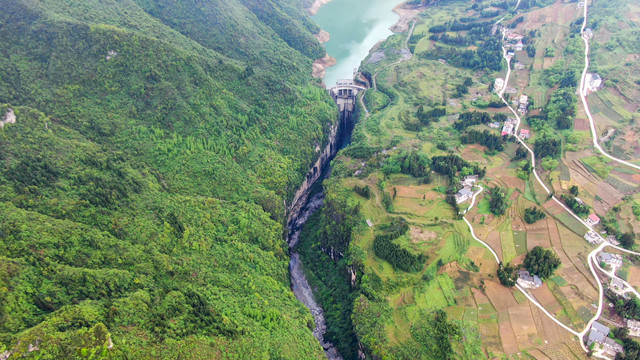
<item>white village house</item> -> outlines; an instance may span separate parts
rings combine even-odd
[[[588,73],[586,77],[586,82],[585,82],[587,87],[590,91],[594,92],[598,90],[602,84],[602,78],[596,73]]]
[[[594,231],[588,231],[584,236],[584,237],[590,244],[595,245],[600,244],[602,241],[600,236]]]
[[[626,326],[628,330],[628,335],[634,337],[640,337],[640,321],[639,321],[632,319],[626,319]]]
[[[587,224],[591,225],[589,226],[594,226],[600,223],[600,218],[595,214],[590,214],[586,220]]]
[[[600,261],[605,263],[611,266],[615,266],[618,267],[622,265],[622,259],[621,255],[604,252],[601,252],[598,257]]]
[[[613,277],[615,278],[612,278],[608,286],[608,290],[612,291],[615,295],[621,296],[628,299],[628,295],[626,293],[626,286],[624,282],[618,278]]]
[[[464,188],[458,191],[455,195],[456,203],[459,204],[468,200],[472,198],[473,194],[473,193],[470,186],[465,186]]]
[[[519,272],[518,270],[518,276],[517,283],[522,286],[524,287],[531,288],[537,288],[541,286],[542,284],[542,280],[536,275],[531,276],[529,272],[524,270],[520,270]]]

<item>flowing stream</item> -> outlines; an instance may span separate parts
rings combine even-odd
[[[398,20],[398,16],[391,11],[399,0],[333,0],[328,4],[323,6],[313,18],[322,28],[331,34],[331,40],[325,44],[328,53],[337,60],[337,65],[328,69],[324,81],[331,86],[339,79],[352,79],[354,71],[376,43],[387,38],[392,32],[388,29]],[[321,183],[330,173],[329,163],[337,151],[331,151],[333,144],[337,144],[340,149],[348,144],[351,136],[352,126],[346,126],[344,131],[332,132],[330,143],[323,153],[327,155],[323,162],[322,175],[311,183],[305,182],[299,191],[302,195],[297,200],[304,201],[304,206],[294,206],[289,227],[288,243],[292,250],[290,264],[291,286],[296,298],[304,304],[312,313],[316,326],[313,332],[330,360],[343,360],[341,356],[333,344],[323,339],[327,328],[323,309],[315,300],[312,289],[306,277],[300,255],[293,250],[299,242],[302,229],[307,220],[323,205],[324,195],[321,190],[314,194],[308,194],[317,182]]]

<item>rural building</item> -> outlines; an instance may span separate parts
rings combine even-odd
[[[590,214],[586,220],[587,224],[591,225],[589,226],[594,226],[600,223],[600,218],[595,214]]]
[[[515,56],[515,52],[510,50],[510,51],[507,52],[507,57],[513,57]]]
[[[492,122],[494,123],[490,123],[487,125],[491,128],[496,128],[496,129],[500,127],[500,123],[498,122]]]
[[[605,240],[613,245],[617,246],[618,245],[620,244],[616,237],[614,235],[610,235],[606,237]]]
[[[526,114],[528,106],[528,96],[524,95],[521,95],[518,102],[518,112],[523,115]]]
[[[510,121],[506,121],[503,126],[501,134],[502,136],[511,135],[513,132],[514,127],[514,123]]]
[[[536,275],[531,276],[529,272],[527,271],[521,270],[519,271],[518,272],[518,276],[517,283],[520,285],[524,287],[531,288],[537,288],[541,286],[542,284],[542,280]]]
[[[456,193],[455,197],[457,205],[472,198],[473,193],[470,186],[466,186],[457,193]]]
[[[611,355],[614,356],[619,352],[623,352],[623,346],[619,344],[612,339],[607,337],[602,345],[604,350]]]
[[[366,222],[369,227],[372,227],[373,225],[372,221],[369,219],[367,219]]]
[[[635,320],[631,319],[627,319],[626,322],[627,327],[629,330],[629,335],[634,336],[640,336],[640,321]]]
[[[461,182],[462,185],[465,186],[471,187],[472,186],[478,181],[479,177],[478,175],[467,175],[469,176],[465,176],[463,180]]]
[[[497,78],[495,81],[494,86],[494,90],[499,91],[503,88],[504,84],[504,80],[501,78]]]
[[[602,345],[608,337],[610,330],[608,327],[596,321],[595,321],[592,326],[588,337],[587,346],[589,346],[594,342]]]
[[[613,277],[608,285],[608,289],[614,293],[619,296],[625,297],[625,298],[629,296],[626,293],[626,286],[624,282],[618,278]]]
[[[599,256],[599,260],[611,266],[621,266],[622,264],[622,259],[621,255],[608,253],[606,252],[601,252]]]
[[[586,77],[586,84],[589,90],[593,92],[598,90],[602,84],[602,78],[596,73],[588,73]]]
[[[516,70],[523,70],[525,69],[525,65],[522,63],[518,61],[516,61],[514,65]]]
[[[520,133],[520,138],[523,139],[529,139],[530,137],[530,131],[526,129],[522,129]]]
[[[517,33],[512,32],[512,30],[506,30],[506,37],[507,41],[512,42],[516,42],[520,41],[524,38],[523,35],[521,35]]]
[[[586,28],[584,33],[587,38],[592,38],[593,36],[593,32],[591,28]]]
[[[523,49],[523,45],[522,41],[518,41],[518,42],[515,46],[515,51],[522,51]]]
[[[595,245],[599,244],[602,241],[600,236],[594,231],[588,231],[584,236],[584,237],[590,244]]]

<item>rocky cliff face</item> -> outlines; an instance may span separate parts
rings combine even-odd
[[[342,136],[340,122],[338,121],[331,126],[330,129],[329,140],[322,152],[307,174],[305,180],[296,193],[291,204],[288,208],[287,227],[288,232],[291,232],[295,220],[299,215],[306,203],[312,186],[320,177],[330,164],[330,162],[336,154],[340,147],[339,142]]]

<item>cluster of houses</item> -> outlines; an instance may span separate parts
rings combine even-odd
[[[503,32],[505,41],[505,48],[514,50],[515,51],[522,51],[524,47],[523,40],[524,36],[515,32],[511,29],[503,28]]]
[[[460,183],[464,187],[458,191],[455,195],[456,203],[459,204],[468,200],[473,197],[473,193],[472,189],[475,183],[479,179],[478,175],[469,175],[464,178]]]
[[[507,118],[507,119],[504,123],[501,134],[502,136],[511,135],[513,134],[515,125],[516,125],[517,121],[516,119],[512,118]]]
[[[595,343],[601,346],[604,351],[614,357],[617,353],[623,352],[623,346],[619,344],[612,339],[608,337],[610,330],[608,327],[596,321],[593,324],[589,333],[587,342],[587,346],[590,346]]]
[[[501,136],[516,135],[520,137],[521,139],[525,140],[530,138],[530,131],[527,129],[521,129],[519,136],[516,134],[515,127],[517,123],[517,120],[513,118],[507,118],[502,127]],[[493,128],[498,128],[500,124],[495,122],[487,125]]]
[[[519,272],[518,270],[518,275],[517,284],[518,284],[523,287],[528,288],[537,288],[541,286],[542,284],[542,280],[536,275],[532,276],[529,272],[524,270],[520,270]]]
[[[616,268],[622,266],[622,256],[618,254],[614,254],[605,252],[601,252],[598,257],[600,262],[602,262],[612,267],[612,268]]]

